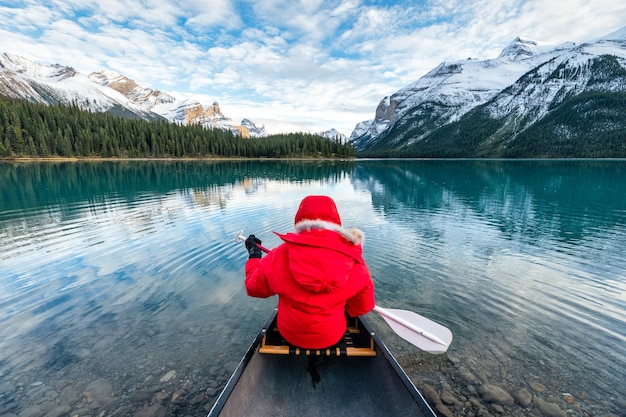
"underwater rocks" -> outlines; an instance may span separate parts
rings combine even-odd
[[[104,416],[163,417],[174,415],[205,415],[211,407],[230,375],[232,362],[221,366],[214,366],[205,373],[201,369],[189,370],[158,370],[142,374],[138,379],[129,373],[125,375],[115,375],[110,378],[99,378],[91,381],[79,380],[63,380],[54,382],[40,381],[32,383],[19,382],[19,377],[12,382],[3,382],[0,386],[0,416],[5,417],[73,417]]]
[[[555,392],[546,381],[539,382],[541,375],[527,376],[532,379],[526,383],[523,377],[513,374],[504,380],[500,374],[488,373],[489,366],[470,370],[471,361],[465,362],[452,355],[447,360],[445,354],[442,358],[416,354],[398,358],[401,364],[438,417],[589,417],[593,416],[604,417],[617,417],[606,408],[606,402],[599,401],[595,404],[584,402],[583,394],[576,394]],[[491,381],[502,381],[497,383]]]

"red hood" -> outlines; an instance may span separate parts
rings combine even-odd
[[[305,220],[318,220],[332,223],[341,226],[341,220],[335,203],[333,199],[327,196],[319,195],[312,195],[304,198],[301,202],[295,216],[294,223],[297,224]]]
[[[331,292],[345,285],[350,271],[355,263],[365,263],[362,257],[362,247],[354,244],[345,239],[341,234],[332,230],[312,229],[298,233],[276,234],[285,242],[289,259],[291,273],[295,281],[308,291],[315,293],[324,293]]]

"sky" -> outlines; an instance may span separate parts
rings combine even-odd
[[[549,43],[585,42],[602,36],[626,26],[626,1],[618,0],[206,0],[0,0],[0,52],[10,52],[45,65],[58,64],[70,66],[85,75],[98,70],[116,71],[134,80],[141,86],[161,90],[179,98],[196,99],[206,106],[218,101],[224,115],[237,122],[246,117],[271,133],[292,132],[319,132],[334,128],[348,137],[358,122],[373,119],[376,107],[381,100],[418,79],[443,61],[494,58],[518,36]]]

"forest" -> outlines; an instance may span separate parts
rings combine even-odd
[[[393,127],[377,141],[377,148],[357,153],[359,157],[380,158],[502,158],[509,159],[532,158],[552,159],[557,158],[626,158],[626,92],[590,91],[568,97],[560,103],[550,107],[547,115],[531,123],[522,131],[513,133],[510,115],[494,120],[488,107],[489,103],[477,107],[456,121],[439,126],[426,116],[405,120],[403,124]],[[389,149],[388,144],[392,140],[397,142],[399,138],[417,138],[421,138],[402,148]]]
[[[184,126],[166,121],[149,121],[126,118],[105,113],[94,113],[82,110],[77,105],[47,105],[0,97],[0,158],[34,157],[39,158],[61,157],[128,158],[284,158],[354,158],[355,152],[351,143],[342,143],[310,133],[291,133],[248,139],[220,129],[207,129],[199,125]]]

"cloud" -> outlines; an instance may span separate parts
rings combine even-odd
[[[229,0],[187,0],[179,4],[182,9],[182,15],[186,20],[184,24],[187,27],[197,32],[205,31],[209,27],[221,27],[231,29],[241,28],[242,22],[239,16],[233,8],[233,2]]]
[[[27,0],[20,5],[0,6],[0,34],[3,52],[13,52],[42,63],[70,65],[83,73],[104,69],[120,72],[144,86],[205,99],[204,103],[220,102],[224,113],[236,120],[245,117],[257,122],[267,120],[269,130],[277,131],[282,126],[300,126],[303,131],[318,131],[335,127],[348,136],[356,123],[373,117],[376,106],[382,98],[415,81],[443,61],[494,58],[518,35],[552,43],[579,42],[601,36],[623,26],[626,4],[612,0],[542,0],[464,1],[460,0],[388,1],[344,0],[190,0],[183,2],[168,0]]]

